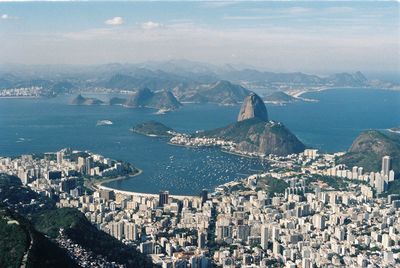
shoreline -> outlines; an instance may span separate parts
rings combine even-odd
[[[144,170],[137,168],[138,172],[133,175],[129,175],[121,176],[114,178],[106,179],[98,181],[92,184],[92,190],[104,190],[110,190],[117,194],[117,193],[125,195],[133,196],[138,197],[151,197],[158,198],[160,194],[156,193],[146,193],[130,191],[117,189],[112,187],[102,185],[105,183],[127,179],[136,177],[142,174]],[[191,199],[196,199],[201,197],[194,195],[173,195],[173,194],[169,196],[171,197],[178,200]]]
[[[117,176],[119,177],[112,178],[102,179],[98,181],[93,183],[93,187],[94,186],[96,187],[103,186],[102,184],[114,181],[123,180],[123,179],[132,178],[141,175],[143,172],[143,170],[136,168],[138,171],[138,172],[131,175]]]
[[[400,90],[393,88],[388,88],[364,87],[337,87],[321,86],[321,88],[317,88],[309,90],[299,90],[287,91],[286,93],[291,96],[300,100],[309,101],[316,101],[312,99],[308,99],[301,97],[303,94],[316,92],[320,92],[328,90],[343,89],[373,89],[377,90],[394,91],[400,91]]]

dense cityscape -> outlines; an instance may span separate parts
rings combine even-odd
[[[319,154],[317,150],[307,149],[302,153],[279,157],[270,155],[265,159],[271,163],[268,172],[253,175],[241,180],[227,183],[216,188],[214,192],[203,190],[200,196],[175,196],[167,191],[162,191],[158,194],[145,194],[114,190],[97,183],[91,185],[93,191],[86,189],[87,183],[79,184],[78,177],[85,177],[85,181],[102,176],[116,177],[127,174],[121,167],[123,164],[97,154],[64,149],[54,153],[47,153],[41,156],[25,155],[14,159],[6,157],[0,159],[0,172],[18,176],[22,183],[41,195],[58,198],[58,207],[72,207],[79,210],[99,229],[128,244],[133,245],[141,252],[150,256],[154,264],[164,267],[210,267],[214,265],[225,267],[269,267],[275,265],[289,267],[323,267],[329,265],[359,267],[395,267],[399,261],[398,253],[400,249],[398,223],[400,195],[383,196],[389,182],[394,179],[390,155],[382,158],[382,171],[365,173],[362,167],[347,168],[343,165],[335,165],[335,157],[340,154]],[[95,263],[100,267],[106,260],[94,258],[91,253],[70,242],[61,231],[57,243],[68,250],[80,264]]]

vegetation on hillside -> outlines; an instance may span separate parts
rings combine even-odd
[[[270,176],[266,176],[268,177],[259,177],[257,180],[257,188],[264,189],[270,194],[280,194],[285,192],[285,189],[290,185],[283,180],[274,178]]]
[[[400,172],[400,135],[395,133],[391,133],[374,130],[370,130],[361,133],[355,140],[347,153],[339,159],[338,163],[346,164],[348,167],[359,166],[363,167],[365,171],[371,172],[372,171],[376,172],[381,170],[382,156],[389,155],[392,159],[392,167],[398,175]]]
[[[162,137],[169,137],[173,136],[168,132],[170,132],[174,130],[170,128],[159,122],[155,121],[146,121],[148,122],[141,123],[135,126],[132,130],[137,133],[144,135],[152,135]]]
[[[90,250],[96,254],[104,256],[109,260],[124,264],[128,267],[151,267],[152,263],[146,256],[140,253],[133,248],[124,244],[118,240],[93,226],[82,213],[75,209],[71,208],[56,208],[53,200],[41,197],[30,189],[23,186],[18,178],[2,174],[0,176],[0,202],[9,208],[12,213],[16,214],[18,211],[21,215],[19,222],[26,222],[26,230],[33,234],[37,241],[42,241],[44,237],[43,234],[53,238],[57,237],[60,228],[64,228],[65,233],[71,240],[85,248]],[[32,261],[41,262],[49,261],[46,251],[37,251],[33,250],[31,256]],[[42,247],[58,247],[52,242],[49,240],[43,242]],[[46,265],[33,267],[50,267]],[[25,243],[22,240],[18,243]],[[7,234],[12,236],[12,233]]]

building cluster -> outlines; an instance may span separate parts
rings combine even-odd
[[[269,156],[270,169],[266,173],[252,175],[242,180],[230,182],[218,187],[211,193],[204,189],[198,196],[175,196],[166,191],[160,191],[159,195],[126,192],[98,186],[93,194],[74,195],[71,191],[60,191],[58,207],[73,207],[81,211],[98,228],[127,244],[134,245],[139,251],[152,257],[153,262],[164,268],[204,268],[216,265],[226,268],[243,267],[270,267],[274,266],[293,267],[394,267],[400,265],[400,195],[394,194],[383,198],[374,186],[364,179],[364,175],[361,168],[353,168],[351,178],[345,177],[347,185],[344,189],[337,190],[316,178],[328,175],[338,181],[344,178],[327,173],[334,169],[341,170],[335,162],[336,155],[319,154],[317,150],[306,150],[302,153],[281,157]],[[18,169],[31,170],[33,162],[42,167],[41,176],[50,181],[48,172],[55,169],[64,176],[71,166],[73,170],[92,174],[94,166],[91,161],[105,163],[103,158],[92,154],[84,160],[63,160],[58,164],[58,152],[54,160],[34,160],[25,156],[18,159],[0,159],[0,170],[18,174]],[[383,158],[382,173],[390,179],[390,157]],[[284,189],[278,191],[273,184],[277,182],[284,182]],[[41,190],[35,184],[30,183],[34,190]],[[53,162],[45,168],[44,162]]]
[[[57,152],[45,153],[42,155],[22,155],[20,158],[0,157],[0,173],[5,173],[16,176],[21,180],[22,184],[27,185],[44,196],[52,197],[54,195],[59,195],[63,193],[67,193],[74,197],[78,197],[83,194],[83,178],[98,177],[108,177],[122,175],[127,171],[122,167],[122,163],[116,161],[109,158],[105,158],[101,155],[89,152],[73,151],[70,149],[64,149]]]
[[[388,190],[389,182],[395,181],[395,173],[391,166],[391,156],[383,156],[382,161],[381,172],[377,172],[363,173],[363,167],[354,166],[351,170],[347,169],[344,165],[339,165],[328,169],[323,173],[326,175],[336,177],[346,178],[350,180],[358,180],[367,182],[370,186],[374,188],[378,194],[380,194]]]
[[[0,97],[37,97],[41,96],[43,89],[42,87],[38,86],[30,86],[32,87],[28,87],[12,88],[4,89],[0,90]]]
[[[234,148],[236,144],[235,143],[231,141],[227,141],[220,139],[214,138],[196,137],[192,137],[188,135],[184,134],[176,134],[170,139],[170,143],[178,145],[181,145],[193,147],[211,147],[216,146],[221,147],[226,149],[233,148]]]

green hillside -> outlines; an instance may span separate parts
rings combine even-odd
[[[118,240],[102,231],[98,230],[95,226],[90,223],[82,213],[75,209],[69,208],[56,208],[53,200],[41,197],[30,189],[23,186],[18,178],[0,173],[0,201],[11,213],[16,215],[21,214],[19,222],[26,222],[25,233],[34,234],[38,241],[45,243],[41,247],[50,247],[59,248],[54,243],[47,239],[43,240],[43,234],[51,238],[56,238],[59,232],[60,228],[63,228],[66,235],[74,242],[98,255],[104,256],[110,261],[114,261],[129,267],[152,267],[151,261],[144,255],[140,253],[133,248],[124,244]],[[15,248],[15,258],[17,260],[24,245],[26,245],[26,236],[20,235],[16,238],[11,238],[12,234],[6,231],[10,228],[5,228],[3,223],[5,236],[1,238],[9,241],[6,248]],[[46,251],[40,250],[35,251],[35,245],[30,256],[30,261],[40,263],[51,262],[52,258],[46,255]],[[65,266],[49,266],[51,267],[67,267]],[[50,267],[46,266],[31,266],[34,267]],[[3,266],[6,267],[16,267],[14,266]]]

